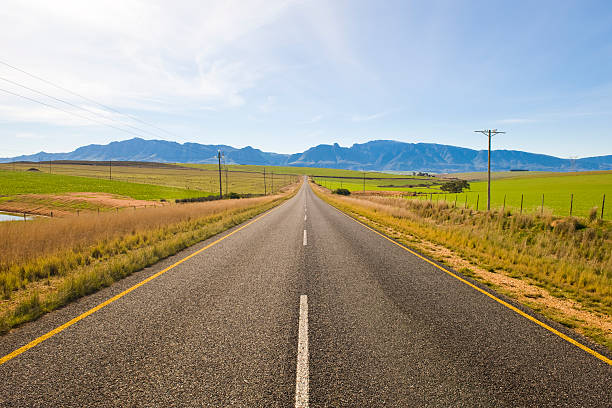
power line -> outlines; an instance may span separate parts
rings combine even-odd
[[[36,99],[32,98],[0,88],[0,91],[37,103],[55,109],[59,110],[68,114],[106,126],[137,136],[142,136],[142,135],[107,123],[102,122],[92,118],[85,116],[79,114],[44,102],[40,101]]]
[[[41,77],[28,72],[22,69],[12,65],[0,60],[0,64],[4,65],[10,68],[25,74],[31,77],[55,87],[73,95],[81,98],[102,107],[106,109],[130,118],[146,125],[157,129],[171,136],[176,137],[176,135],[161,128],[153,124],[147,122],[133,115],[128,114],[94,100],[90,98],[70,90],[64,87],[54,83]]]
[[[102,118],[105,120],[109,120],[131,128],[149,135],[156,137],[160,137],[160,136],[145,129],[140,128],[132,125],[128,123],[122,122],[116,119],[110,118],[107,117],[89,109],[72,103],[68,101],[53,96],[43,92],[21,84],[3,77],[0,77],[0,80],[4,81],[28,90],[39,94],[57,101],[68,105],[85,111]]]

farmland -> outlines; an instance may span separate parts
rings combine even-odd
[[[523,200],[523,212],[542,212],[560,216],[569,215],[571,204],[573,216],[587,216],[592,208],[597,207],[600,212],[604,193],[610,201],[612,194],[612,171],[600,172],[568,173],[523,173],[519,174],[508,172],[498,175],[494,173],[492,183],[492,208],[503,208],[507,209],[520,212],[522,194]],[[410,182],[401,180],[405,187],[399,187],[399,180],[392,183],[387,180],[366,179],[365,191],[379,191],[384,190],[402,192],[415,192],[421,194],[412,199],[427,199],[447,201],[453,205],[472,208],[486,209],[487,182],[482,180],[482,173],[467,174],[467,179],[476,180],[470,183],[470,189],[461,194],[447,194],[439,187],[446,180],[433,178],[416,179]],[[331,189],[343,187],[353,191],[362,191],[364,182],[331,178],[315,177],[316,182]],[[612,205],[606,204],[604,208],[604,219],[612,219]],[[542,208],[542,198],[544,194],[544,204]],[[391,184],[396,187],[384,187]],[[573,203],[570,202],[573,193]]]
[[[145,199],[164,199],[185,198],[219,193],[219,174],[217,166],[207,164],[202,168],[178,164],[130,162],[48,162],[46,163],[30,163],[0,164],[0,170],[17,171],[34,170],[27,173],[67,176],[76,176],[102,180],[141,184],[144,190],[150,188],[143,185],[166,187],[170,189],[158,190],[158,194],[137,197]],[[223,166],[221,176],[224,195],[230,192],[246,194],[263,194],[275,191],[295,181],[295,176],[291,173],[280,174],[277,170],[274,175],[267,174],[264,186],[263,168],[256,170],[241,169],[243,166]],[[92,191],[90,190],[70,190],[74,191]],[[138,198],[129,194],[125,194],[131,197]],[[34,194],[39,191],[29,191]],[[167,191],[167,196],[162,195]],[[89,182],[95,186],[95,182]]]

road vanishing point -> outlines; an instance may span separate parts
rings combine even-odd
[[[305,181],[297,195],[267,213],[186,250],[98,292],[21,327],[0,338],[0,406],[7,407],[309,407],[475,407],[612,407],[612,367],[608,353],[569,331],[377,233],[319,199]]]

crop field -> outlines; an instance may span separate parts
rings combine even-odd
[[[265,167],[267,172],[273,172],[276,174],[289,174],[315,176],[346,177],[361,178],[364,176],[364,172],[360,171],[340,169],[309,167],[287,166],[272,166],[250,165],[235,165],[231,164],[226,166],[231,170],[239,171],[246,171],[262,173]],[[365,171],[365,176],[369,178],[383,177],[388,178],[397,178],[408,177],[403,175],[369,171]],[[212,164],[179,164],[180,166],[191,167],[201,169],[216,170],[218,165]]]
[[[116,181],[168,188],[169,195],[157,194],[142,199],[156,199],[163,198],[167,199],[182,198],[211,195],[219,193],[219,175],[218,168],[213,165],[205,165],[201,168],[192,166],[155,163],[125,162],[48,162],[46,163],[30,163],[0,164],[0,170],[14,170],[18,172],[33,169],[38,171],[28,171],[27,174],[38,174],[42,173],[65,176],[77,176],[86,178],[110,181]],[[296,180],[295,174],[277,171],[269,172],[266,176],[264,185],[263,168],[255,170],[241,169],[246,166],[224,166],[221,175],[224,195],[230,192],[246,194],[261,194],[275,192]],[[134,198],[142,198],[128,194],[124,194]],[[73,191],[92,191],[90,190],[69,190]],[[145,191],[150,187],[142,187]],[[39,191],[30,191],[35,194]]]
[[[508,172],[492,177],[492,208],[504,208],[520,212],[522,195],[523,212],[543,212],[561,216],[568,215],[572,205],[572,216],[588,216],[591,209],[596,207],[600,217],[602,202],[605,194],[608,201],[604,206],[603,219],[612,220],[612,171],[600,172],[556,173],[545,172],[520,174]],[[449,194],[439,189],[444,179],[424,178],[423,181],[406,182],[407,187],[383,187],[380,180],[366,180],[365,191],[385,190],[403,192],[416,192],[420,194],[410,199],[423,199],[442,200],[461,207],[486,209],[487,181],[470,181],[470,190],[460,194]],[[364,183],[328,178],[315,177],[316,182],[331,189],[346,188],[352,191],[361,191]],[[471,173],[466,179],[482,179],[482,173]],[[399,180],[389,184],[399,185]],[[413,186],[417,184],[427,184],[424,186]],[[542,207],[542,197],[545,201]]]
[[[353,192],[362,191],[410,191],[429,192],[444,181],[432,176],[413,176],[378,173],[366,173],[365,179],[362,172],[346,178],[340,178],[334,175],[318,176],[312,178],[318,184],[330,189],[345,188]]]
[[[153,200],[183,198],[201,196],[201,192],[179,188],[158,185],[154,185],[113,180],[109,180],[67,175],[52,174],[39,172],[9,171],[0,171],[0,200],[6,200],[12,196],[24,194],[55,194],[73,192],[102,192],[144,200]]]

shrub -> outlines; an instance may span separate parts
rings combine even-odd
[[[598,208],[596,207],[594,207],[590,209],[588,216],[588,220],[591,221],[591,222],[596,220],[597,218],[598,212]]]
[[[339,188],[332,191],[334,192],[332,193],[336,194],[343,195],[347,196],[351,194],[349,190],[344,188]]]
[[[464,189],[468,189],[470,188],[469,183],[465,180],[452,180],[445,183],[440,187],[442,191],[446,191],[452,193],[461,193]]]

